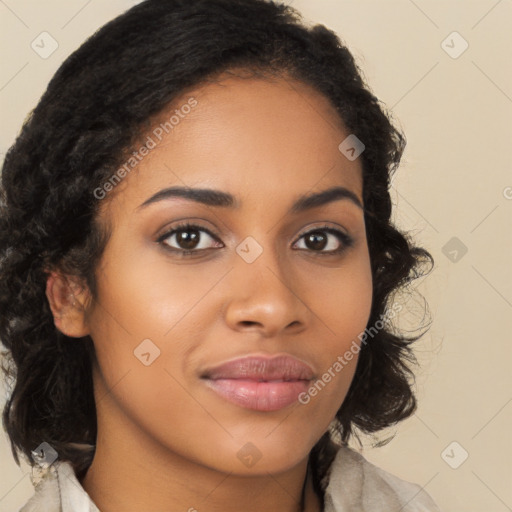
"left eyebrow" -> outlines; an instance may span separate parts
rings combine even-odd
[[[363,210],[364,209],[362,204],[357,195],[350,190],[344,187],[334,187],[320,192],[302,196],[292,205],[290,212],[295,214],[333,202],[338,200],[347,199]]]
[[[183,187],[169,187],[161,190],[142,203],[138,208],[139,209],[160,201],[177,197],[189,200],[210,206],[237,209],[240,207],[240,202],[231,194],[220,190]],[[290,209],[290,213],[297,214],[335,201],[347,199],[363,210],[363,206],[356,194],[347,188],[337,186],[317,193],[313,193],[301,196],[296,200]]]

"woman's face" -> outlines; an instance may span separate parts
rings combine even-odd
[[[328,101],[311,88],[295,81],[228,78],[184,95],[147,133],[150,150],[137,153],[140,160],[102,204],[100,220],[112,224],[112,234],[97,270],[98,296],[87,311],[86,322],[96,350],[98,365],[94,374],[100,436],[121,438],[126,443],[137,442],[137,454],[158,447],[158,454],[181,457],[212,469],[239,474],[263,474],[287,470],[305,459],[334,417],[346,395],[356,367],[356,355],[349,361],[342,356],[356,344],[368,321],[372,298],[372,284],[362,205],[362,175],[360,159],[348,160],[337,147],[350,133],[344,130]],[[335,188],[340,191],[305,202],[305,198]]]

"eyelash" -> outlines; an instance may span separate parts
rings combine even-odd
[[[325,232],[336,236],[341,244],[339,249],[328,251],[316,251],[305,249],[300,249],[315,253],[319,256],[328,256],[339,255],[354,245],[354,239],[345,233],[339,230],[326,225],[318,227],[314,228],[300,235],[298,239],[299,240],[310,234],[320,232]],[[181,253],[182,258],[183,257],[191,256],[207,249],[196,249],[190,250],[173,248],[164,242],[166,240],[178,232],[183,231],[194,230],[204,232],[217,241],[219,241],[217,237],[207,229],[199,225],[186,222],[174,227],[169,231],[160,236],[157,240],[157,242],[164,245],[166,250],[173,252]]]

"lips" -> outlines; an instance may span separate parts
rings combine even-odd
[[[275,411],[287,407],[297,401],[298,395],[306,390],[314,376],[312,368],[303,362],[289,355],[282,355],[271,357],[256,356],[236,359],[206,370],[201,376],[209,388],[228,401],[244,408],[261,411]]]

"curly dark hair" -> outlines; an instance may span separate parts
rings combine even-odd
[[[95,352],[89,336],[74,341],[56,329],[45,291],[49,270],[56,269],[84,279],[95,298],[95,268],[111,233],[97,222],[100,201],[92,193],[113,174],[148,125],[149,119],[159,115],[184,90],[218,78],[221,72],[243,70],[270,77],[288,77],[310,85],[330,100],[349,132],[356,135],[367,146],[360,157],[363,170],[363,197],[373,284],[373,301],[368,326],[373,325],[388,311],[393,294],[424,273],[424,264],[434,264],[428,251],[413,244],[408,235],[395,228],[391,221],[390,177],[399,164],[406,138],[392,123],[391,117],[366,84],[349,50],[332,31],[322,25],[306,26],[296,9],[268,0],[146,0],[100,28],[61,65],[6,156],[1,177],[0,202],[0,339],[5,347],[3,371],[12,388],[3,412],[3,425],[9,437],[15,461],[19,464],[18,450],[32,463],[31,453],[44,439],[56,449],[61,459],[70,461],[79,476],[84,473],[92,461],[97,430],[91,366]],[[355,432],[374,433],[409,417],[416,408],[411,367],[415,361],[410,344],[420,336],[406,337],[388,325],[361,347],[354,379],[336,418],[335,429],[345,444]],[[312,450],[311,459],[318,469],[329,462],[328,447],[332,432],[327,432]]]

